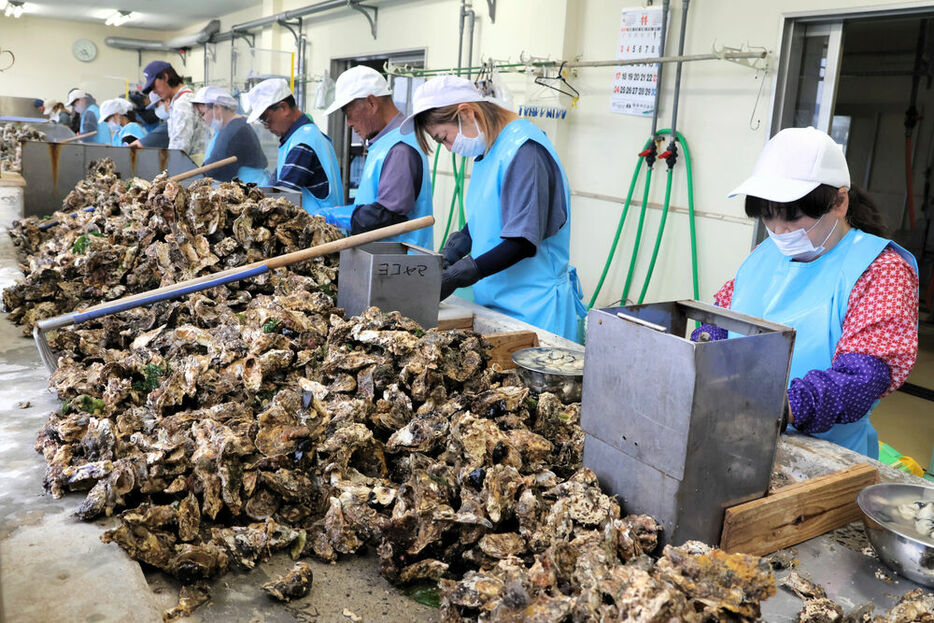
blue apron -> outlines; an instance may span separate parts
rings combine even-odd
[[[141,124],[135,122],[131,122],[122,127],[120,131],[115,134],[112,141],[112,145],[117,146],[125,146],[123,139],[128,136],[131,136],[139,139],[147,135],[148,133],[142,126]]]
[[[204,156],[204,160],[205,162],[209,159],[211,155],[217,139],[219,133],[218,131],[214,131],[211,136],[210,140],[208,143]]]
[[[343,190],[342,181],[336,154],[330,139],[321,132],[313,122],[300,126],[278,150],[277,177],[281,176],[281,171],[289,152],[298,144],[304,144],[310,147],[316,154],[325,171],[329,186],[329,195],[324,199],[318,199],[306,188],[302,188],[302,207],[311,214],[315,214],[319,209],[336,206],[342,204]]]
[[[764,240],[742,264],[736,275],[731,309],[743,313],[793,327],[796,333],[789,380],[804,377],[810,370],[824,370],[831,367],[837,343],[841,337],[850,294],[856,282],[883,250],[891,246],[917,271],[917,262],[910,253],[893,242],[852,228],[840,241],[825,254],[810,262],[797,262],[782,254],[770,239]],[[834,425],[829,431],[812,434],[873,458],[878,458],[878,436],[870,421],[869,415],[877,400],[864,417],[854,423]]]
[[[534,256],[526,258],[500,272],[482,279],[472,286],[475,303],[482,305],[571,340],[577,340],[577,315],[574,291],[569,274],[570,196],[568,180],[554,148],[542,130],[526,120],[516,120],[505,126],[484,158],[475,161],[466,199],[465,211],[472,242],[471,255],[476,258],[502,242],[501,192],[504,176],[518,149],[528,140],[536,141],[547,150],[560,169],[567,210],[567,221],[555,234],[541,241]]]
[[[270,174],[263,168],[242,166],[238,168],[236,176],[244,183],[254,183],[260,186],[267,186],[270,181]]]
[[[79,133],[82,134],[96,130],[97,134],[82,140],[85,142],[96,143],[111,144],[111,133],[109,127],[100,117],[100,110],[96,103],[88,106],[84,113],[81,116],[81,123]],[[87,118],[86,116],[89,111],[95,115],[97,122],[96,127],[86,123]]]
[[[432,199],[429,164],[426,156],[418,147],[414,133],[403,135],[397,127],[369,145],[360,181],[355,198],[355,205],[366,205],[378,201],[378,189],[382,167],[388,153],[397,143],[404,143],[414,148],[421,157],[422,165],[422,179],[413,208],[407,215],[409,220],[433,214]],[[433,226],[385,239],[384,242],[400,242],[409,243],[429,249],[433,249]]]

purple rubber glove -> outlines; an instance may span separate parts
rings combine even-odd
[[[800,431],[807,433],[825,432],[835,424],[855,422],[866,415],[873,403],[889,386],[891,377],[889,367],[883,360],[869,355],[853,353],[845,353],[838,356],[829,370],[811,370],[802,378],[792,379],[788,392],[788,399],[793,418],[793,426]]]
[[[704,323],[691,333],[690,340],[694,342],[701,342],[716,341],[726,339],[728,336],[728,331],[714,325]]]

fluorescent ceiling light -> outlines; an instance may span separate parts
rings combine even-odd
[[[105,20],[105,24],[108,25],[118,27],[129,21],[135,17],[133,13],[129,11],[124,11],[115,11]]]
[[[20,18],[24,11],[24,2],[20,0],[8,0],[5,5],[4,14],[7,17]]]

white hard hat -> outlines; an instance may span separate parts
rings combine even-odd
[[[729,193],[729,197],[743,194],[781,203],[791,202],[803,197],[823,183],[836,188],[849,187],[851,182],[847,163],[842,148],[828,134],[812,127],[784,129],[771,138],[761,152],[750,177]]]
[[[404,120],[400,128],[401,133],[408,134],[414,131],[414,118],[419,114],[427,110],[463,103],[486,101],[490,101],[482,95],[471,81],[457,76],[442,76],[428,80],[417,88],[413,95],[413,113]]]
[[[101,120],[106,122],[108,118],[117,113],[124,114],[134,109],[133,104],[122,98],[114,98],[103,102],[100,106],[100,116]]]
[[[387,80],[378,71],[363,65],[358,65],[345,71],[337,78],[335,86],[335,100],[326,110],[327,115],[334,113],[355,99],[364,98],[370,95],[378,97],[392,95]]]
[[[291,91],[286,80],[279,78],[273,78],[262,81],[249,91],[250,109],[250,113],[248,119],[248,123],[252,123],[256,122],[266,109],[292,95]]]
[[[87,93],[83,90],[78,88],[70,90],[66,98],[66,105],[70,106],[73,105],[76,100],[87,97]]]

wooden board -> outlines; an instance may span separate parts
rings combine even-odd
[[[5,187],[24,187],[26,184],[25,180],[20,173],[17,173],[4,170],[0,175],[0,186]]]
[[[856,503],[856,497],[862,489],[879,481],[878,469],[868,464],[860,464],[822,476],[782,487],[766,497],[726,509],[720,548],[731,553],[743,553],[761,556],[802,542],[860,519],[862,515]]]
[[[498,364],[502,370],[516,368],[510,357],[516,351],[521,349],[540,346],[537,334],[532,331],[516,331],[483,335],[484,339],[494,346],[490,352],[491,358],[488,365]]]
[[[438,324],[438,328],[442,330],[460,329],[473,330],[474,316],[472,311],[463,307],[442,304],[439,308]]]

